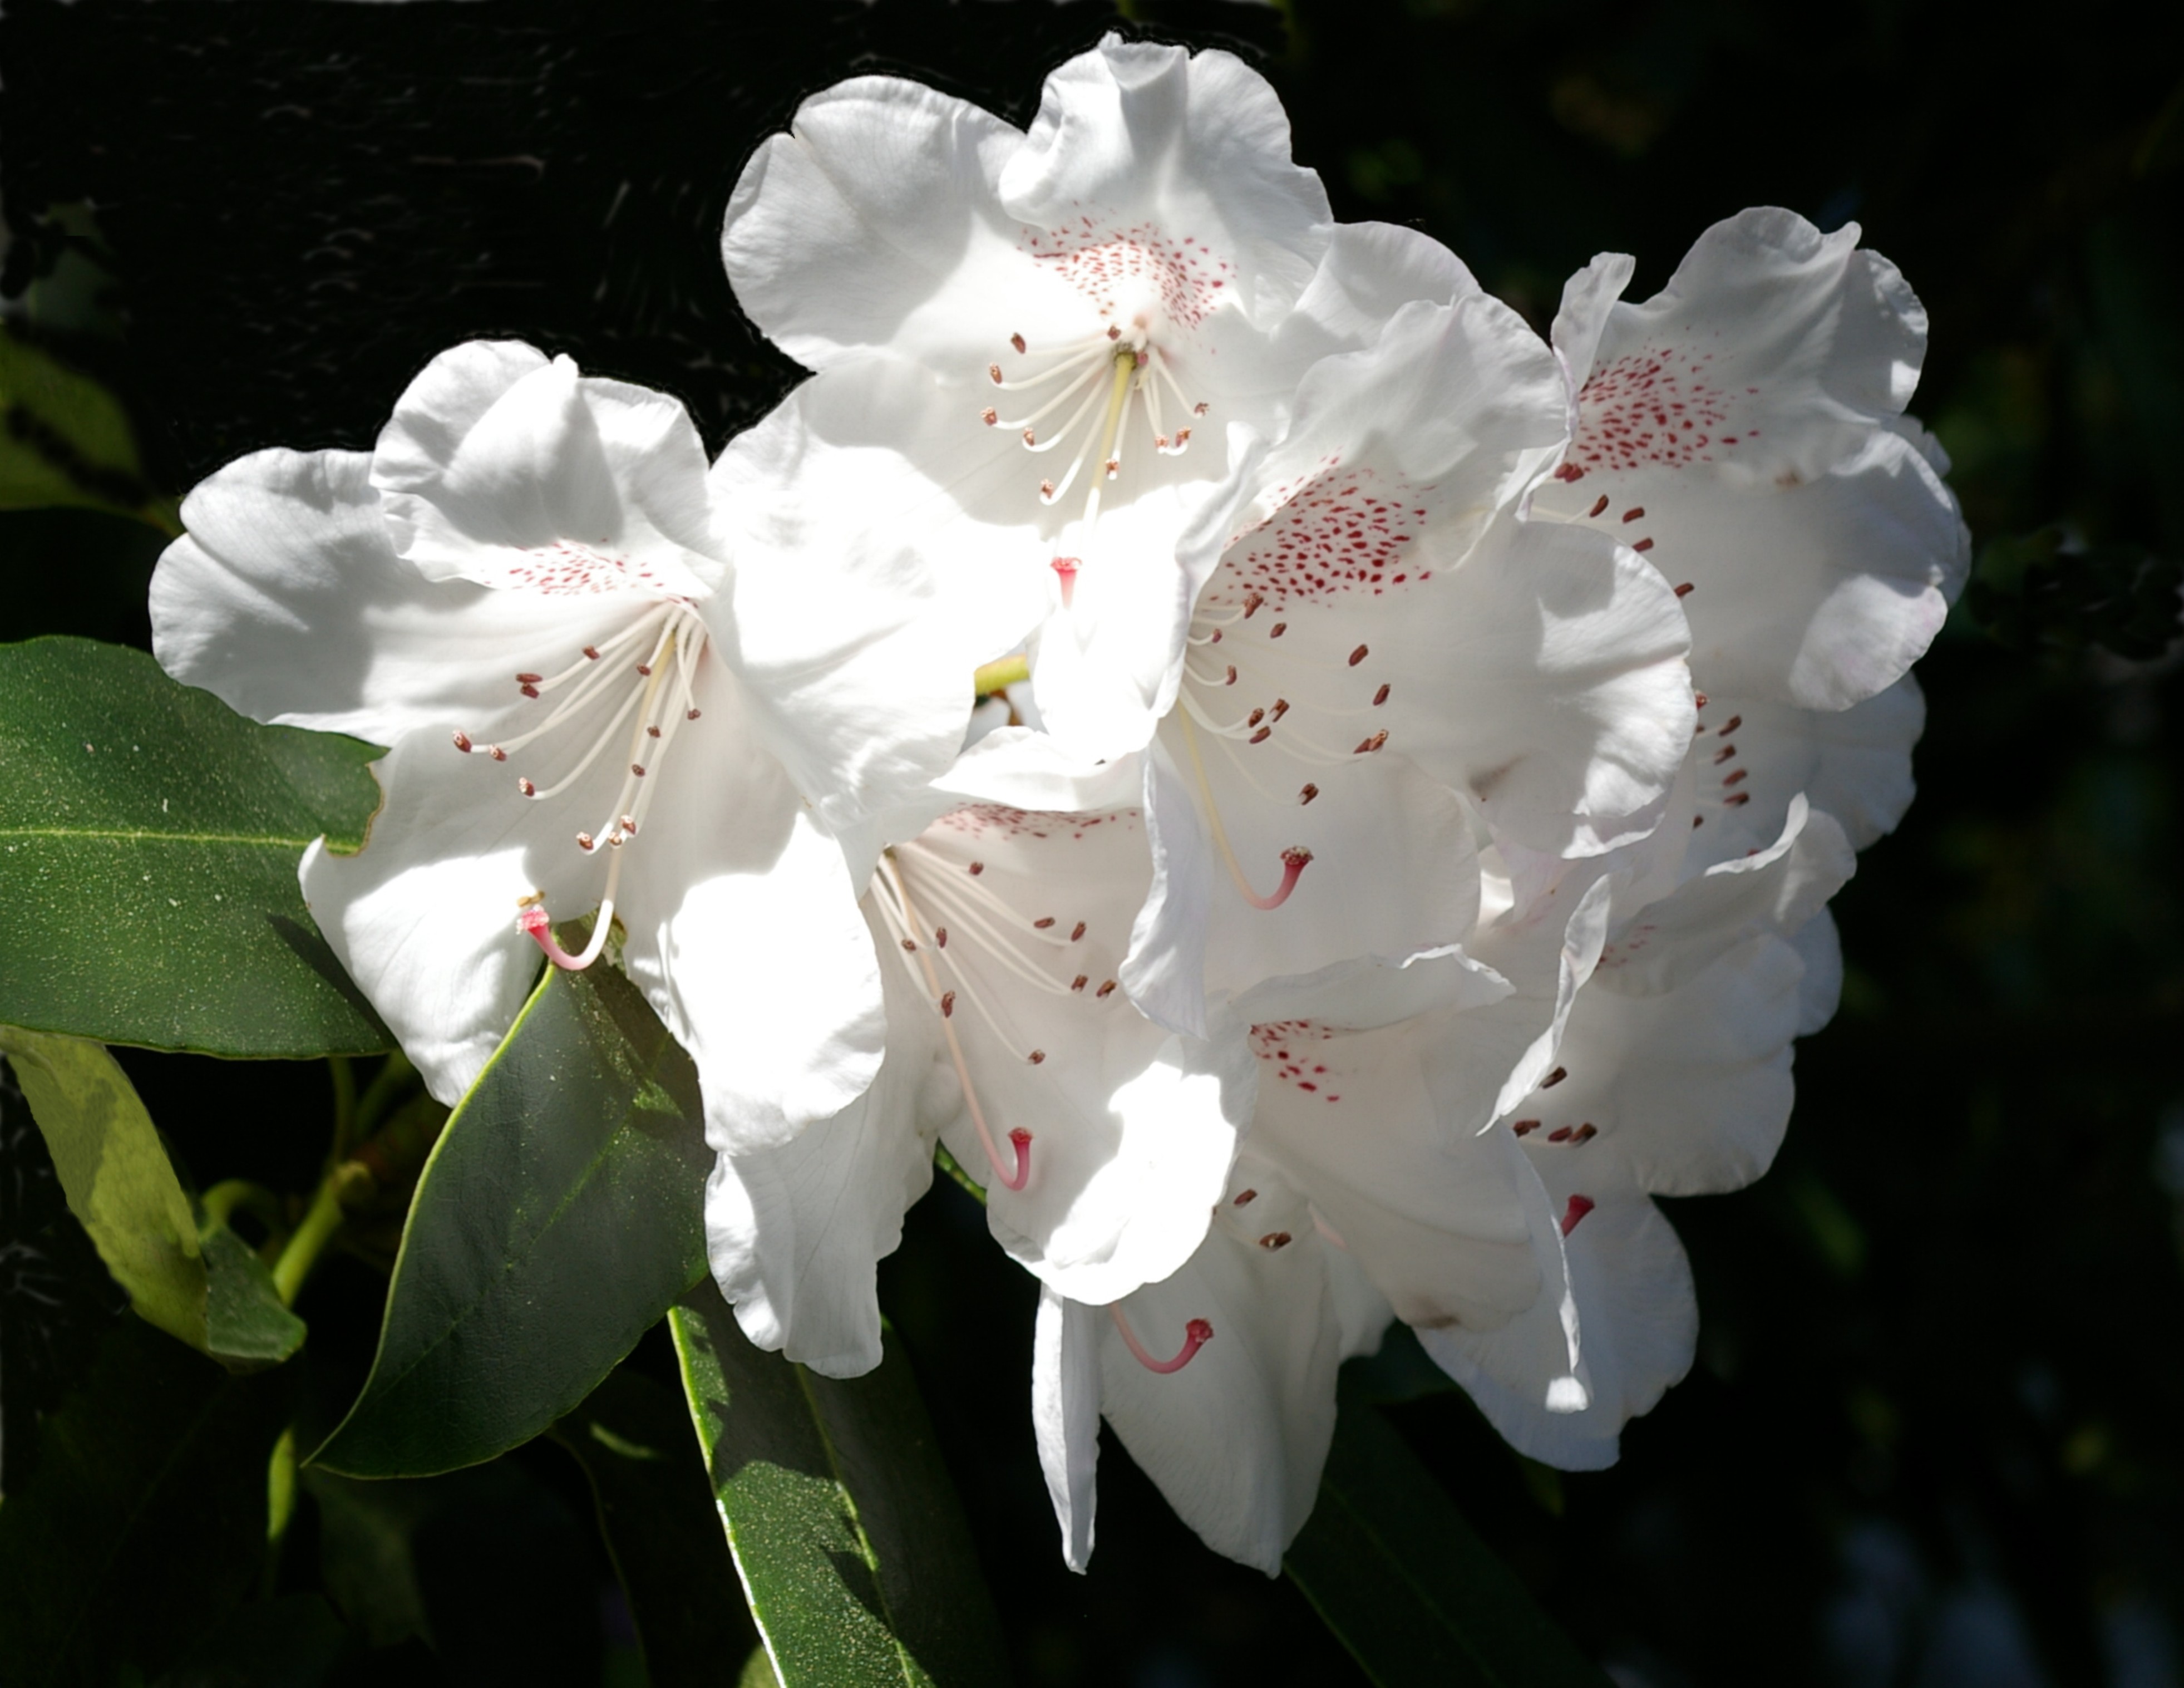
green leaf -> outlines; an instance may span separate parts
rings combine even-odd
[[[289,1358],[304,1343],[307,1326],[281,1302],[269,1271],[248,1245],[224,1225],[206,1232],[200,1240],[209,1279],[207,1311],[209,1351],[235,1370],[276,1365]]]
[[[426,1162],[405,1225],[374,1367],[358,1402],[312,1462],[356,1477],[426,1475],[484,1461],[528,1440],[579,1405],[682,1290],[706,1273],[703,1190],[710,1166],[694,1068],[631,983],[603,965],[574,975],[549,969],[500,1048],[448,1122]]]
[[[59,364],[45,353],[0,329],[0,510],[70,504],[109,510],[145,520],[172,534],[181,532],[172,501],[157,499],[144,476],[128,418],[120,404],[100,384]]]
[[[755,1641],[733,1563],[722,1533],[688,1411],[673,1391],[625,1368],[618,1368],[574,1412],[555,1426],[552,1435],[582,1466],[592,1487],[600,1524],[635,1622],[652,1688],[711,1688],[721,1681],[723,1662],[749,1652]]]
[[[393,1040],[339,966],[302,902],[296,870],[304,847],[322,833],[335,849],[359,848],[379,796],[366,764],[378,751],[341,736],[254,725],[205,693],[178,685],[145,654],[77,638],[44,638],[0,648],[0,895],[12,918],[0,959],[0,1022],[117,1043],[228,1056],[304,1057],[387,1050]]]
[[[109,1052],[97,1043],[0,1026],[0,1052],[8,1056],[42,1131],[70,1206],[140,1317],[237,1370],[279,1364],[301,1346],[306,1326],[281,1302],[266,1269],[242,1242],[223,1226],[200,1236],[192,1210],[155,1128],[129,1079]]]
[[[0,1052],[8,1056],[47,1144],[70,1206],[140,1317],[201,1351],[209,1349],[208,1274],[192,1209],[148,1114],[124,1072],[100,1044],[0,1026]]]
[[[0,1654],[10,1688],[109,1687],[125,1664],[154,1674],[223,1618],[255,1579],[266,1544],[268,1458],[289,1417],[298,1374],[293,1368],[248,1377],[233,1375],[136,1321],[123,1321],[110,1331],[88,1383],[42,1426],[40,1462],[29,1485],[0,1508]]]
[[[1354,1397],[1343,1405],[1313,1515],[1286,1556],[1287,1572],[1374,1682],[1389,1688],[1609,1688],[1609,1680],[1543,1613],[1513,1574],[1472,1530],[1431,1474],[1379,1410]]]
[[[670,1313],[692,1412],[737,1568],[782,1688],[855,1684],[954,1685],[1006,1681],[1005,1652],[992,1601],[978,1574],[968,1532],[900,1343],[889,1331],[883,1365],[863,1379],[832,1380],[750,1345],[713,1284],[704,1281]]]

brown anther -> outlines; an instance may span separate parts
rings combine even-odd
[[[977,877],[982,874],[984,870],[984,863],[974,861],[968,865],[968,872],[973,877]]]
[[[1081,992],[1088,983],[1088,976],[1081,974],[1075,977],[1070,987],[1072,992]]]
[[[1263,742],[1271,736],[1271,727],[1262,726],[1251,734],[1246,744],[1255,745]]]
[[[1263,597],[1256,592],[1247,593],[1243,607],[1243,619],[1249,620],[1264,603]]]
[[[1384,682],[1378,688],[1372,701],[1373,706],[1376,707],[1384,705],[1390,694],[1391,688],[1390,683]]]
[[[1270,711],[1272,720],[1278,721],[1289,711],[1290,705],[1286,699],[1278,697]]]
[[[1156,448],[1161,450],[1166,450],[1170,443],[1169,437],[1165,434],[1156,433],[1155,438]]]
[[[992,407],[985,407],[980,413],[982,421],[988,426],[994,426],[998,425],[998,410]]]
[[[1178,430],[1174,438],[1174,444],[1178,449],[1186,445],[1191,437],[1192,431],[1190,427],[1186,426]]]
[[[1248,1205],[1257,1197],[1257,1193],[1255,1189],[1247,1188],[1234,1197],[1233,1205],[1241,1206]]]
[[[1111,325],[1106,332],[1106,337],[1112,342],[1119,340],[1121,332],[1119,326]]]
[[[472,743],[465,733],[460,730],[455,730],[452,734],[452,740],[454,746],[460,752],[468,754],[473,749]]]
[[[638,834],[638,827],[632,816],[626,814],[620,817],[619,825],[627,836],[633,838]]]
[[[1567,1076],[1567,1067],[1559,1065],[1541,1081],[1539,1088],[1542,1089],[1551,1088],[1563,1081]]]
[[[1250,713],[1245,724],[1251,727],[1256,727],[1264,718],[1267,712],[1265,709],[1261,707],[1255,707]]]
[[[600,654],[594,646],[587,645],[582,648],[582,655],[588,659],[593,660],[600,660]]]
[[[1607,510],[1610,503],[1609,496],[1604,493],[1598,498],[1588,514],[1588,518],[1596,518]]]
[[[1050,479],[1043,479],[1040,484],[1040,493],[1043,498],[1051,499],[1055,494],[1055,483]]]
[[[501,747],[496,744],[486,747],[486,752],[491,759],[498,762],[504,762],[507,759],[506,751]]]
[[[935,941],[937,948],[944,949],[947,944],[947,930],[944,926],[935,928]]]
[[[1348,665],[1354,667],[1362,661],[1368,654],[1368,646],[1362,643],[1349,655]]]
[[[1695,590],[1695,583],[1687,582],[1679,584],[1674,589],[1674,595],[1680,599],[1686,597]],[[1635,549],[1643,549],[1642,541],[1641,545]]]
[[[1028,348],[1024,337],[1019,332],[1011,334],[1010,343],[1015,351],[1020,354],[1024,354]]]
[[[1105,462],[1104,470],[1106,478],[1114,479],[1119,475],[1119,459],[1111,458]]]
[[[1360,755],[1376,752],[1384,746],[1389,737],[1388,730],[1380,730],[1362,741],[1352,754]]]
[[[1046,916],[1035,920],[1033,923],[1034,928],[1043,930],[1051,928],[1056,922],[1055,917]]]
[[[1547,1141],[1557,1143],[1566,1142],[1574,1135],[1574,1128],[1564,1125],[1548,1134]]]
[[[1002,372],[998,364],[989,364],[989,373],[990,381],[998,385],[1002,380]]]
[[[1720,735],[1724,736],[1740,727],[1742,723],[1741,715],[1735,715],[1718,731]]]
[[[1034,1065],[1042,1064],[1046,1057],[1045,1050],[1034,1049],[1029,1052],[1028,1058],[1030,1064]]]
[[[1746,768],[1739,768],[1726,776],[1722,783],[1725,788],[1737,785],[1748,777],[1749,770]]]
[[[1535,1118],[1515,1121],[1512,1127],[1513,1133],[1519,1138],[1527,1135],[1540,1128],[1541,1121]]]
[[[913,939],[905,937],[900,941],[903,949],[906,951],[914,953],[918,946]]]
[[[1200,402],[1194,406],[1192,414],[1201,417],[1208,414],[1210,404],[1206,402]]]
[[[1072,942],[1082,940],[1087,929],[1087,922],[1080,921],[1073,926],[1070,937]]]
[[[1315,783],[1307,783],[1301,788],[1300,799],[1301,804],[1309,805],[1319,794],[1319,789]]]
[[[952,1017],[956,997],[956,992],[950,990],[943,993],[940,1000],[940,1008],[944,1017]]]
[[[519,688],[522,695],[528,699],[537,699],[541,695],[538,687],[534,684],[524,683]]]
[[[577,835],[577,841],[580,849],[588,852],[593,849],[595,842],[592,835],[588,833],[580,832]]]
[[[1029,447],[1035,445],[1036,442],[1035,432],[1032,429],[1027,428],[1022,431],[1022,439],[1025,446]]]
[[[1286,621],[1278,621],[1270,628],[1268,635],[1270,638],[1279,638],[1286,632],[1287,625]]]
[[[520,777],[518,783],[520,793],[526,797],[536,796],[536,788],[534,783],[527,777]]]
[[[1226,677],[1223,684],[1233,685],[1237,682],[1238,671],[1234,665],[1228,665],[1226,668]]]
[[[1103,999],[1112,994],[1117,988],[1117,982],[1112,978],[1104,983],[1095,993],[1096,997]]]
[[[1732,744],[1723,746],[1713,758],[1714,764],[1718,766],[1736,755],[1736,746]]]
[[[686,720],[694,721],[700,717],[702,711],[694,706],[686,710]]]
[[[656,724],[647,726],[646,732],[648,736],[654,738],[660,738],[662,735],[662,730],[660,727]]]
[[[632,762],[630,766],[630,771],[632,776],[638,777],[644,777],[647,771],[643,765]]]
[[[654,672],[652,666],[648,663],[641,662],[635,665],[636,671],[639,676],[649,677]]]
[[[1692,821],[1692,829],[1696,829],[1703,825],[1703,816],[1695,815]]]
[[[1724,806],[1732,807],[1742,806],[1750,801],[1750,794],[1742,792],[1733,794],[1724,799]]]
[[[1598,1134],[1596,1127],[1589,1122],[1580,1125],[1572,1139],[1574,1144],[1581,1144],[1590,1140]]]
[[[1270,1251],[1277,1251],[1289,1245],[1292,1240],[1290,1234],[1285,1231],[1275,1231],[1259,1238],[1259,1245]]]
[[[1708,695],[1700,691],[1694,694],[1695,708],[1703,710],[1708,705]]]
[[[533,672],[520,672],[515,677],[518,685],[535,685],[543,680],[543,675]]]
[[[1630,509],[1623,513],[1621,520],[1626,523],[1641,519],[1645,515],[1646,512],[1642,505]]]

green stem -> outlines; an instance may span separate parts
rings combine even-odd
[[[404,1092],[411,1088],[417,1077],[415,1068],[399,1050],[390,1054],[357,1105],[352,1128],[359,1136],[369,1133]]]
[[[239,1207],[257,1216],[274,1233],[282,1227],[280,1200],[272,1191],[246,1179],[228,1179],[216,1184],[203,1193],[198,1201],[208,1230],[228,1225],[232,1212]]]
[[[346,1056],[336,1056],[328,1057],[334,1104],[333,1145],[331,1159],[337,1162],[346,1157],[354,1139],[357,1118],[357,1093],[353,1064]]]
[[[936,1143],[934,1151],[935,1162],[941,1171],[961,1187],[983,1206],[988,1201],[985,1189],[974,1182],[946,1147]]]
[[[272,1267],[273,1283],[283,1306],[292,1306],[322,1250],[338,1231],[346,1217],[338,1192],[345,1167],[337,1167],[323,1179],[303,1221]]]

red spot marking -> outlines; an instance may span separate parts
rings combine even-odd
[[[1581,1220],[1597,1206],[1591,1199],[1581,1195],[1574,1195],[1568,1198],[1565,1212],[1560,1223],[1561,1234],[1567,1237]]]

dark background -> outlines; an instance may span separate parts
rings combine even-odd
[[[1836,902],[1850,969],[1839,1020],[1800,1049],[1798,1113],[1775,1169],[1743,1195],[1674,1205],[1695,1264],[1704,1323],[1698,1363],[1602,1474],[1561,1478],[1513,1456],[1455,1393],[1396,1407],[1397,1423],[1546,1607],[1627,1685],[1849,1684],[1934,1688],[2184,1683],[2184,1084],[2175,571],[2184,542],[2184,11],[2092,3],[2038,10],[1897,0],[1816,8],[1463,0],[1298,0],[1293,16],[1207,1],[1132,9],[1149,34],[1245,51],[1275,80],[1340,215],[1416,222],[1543,327],[1565,275],[1601,248],[1635,253],[1644,298],[1705,226],[1747,203],[1784,203],[1830,228],[1855,218],[1924,297],[1935,327],[1917,410],[1940,433],[1980,551],[1975,585],[1919,671],[1931,705],[1914,810]],[[0,195],[11,234],[3,288],[44,342],[122,393],[139,425],[153,489],[169,493],[258,446],[367,446],[397,393],[431,354],[464,337],[510,333],[682,397],[715,445],[770,406],[794,374],[741,320],[717,263],[717,224],[743,158],[806,93],[859,69],[898,69],[1028,120],[1043,71],[1114,21],[1103,5],[512,1],[404,6],[11,0],[0,29]],[[1063,1572],[1028,1429],[1030,1283],[983,1240],[981,1215],[942,1181],[883,1273],[883,1298],[913,1353],[1028,1684],[1330,1683],[1358,1679],[1297,1591],[1208,1555],[1110,1443],[1092,1574]],[[438,1649],[350,1650],[345,1680],[636,1681],[627,1624],[574,1464],[541,1445],[431,1492],[416,1556]],[[236,1174],[305,1189],[325,1149],[322,1070],[129,1055],[130,1070],[199,1184]],[[0,516],[0,638],[67,631],[144,644],[151,530],[86,511]],[[59,1318],[12,1301],[11,1418],[30,1423],[80,1375],[103,1300],[92,1286]],[[314,1390],[335,1401],[367,1362],[378,1278],[343,1256],[309,1292]],[[18,1217],[35,1203],[34,1142],[0,1120]],[[304,1503],[281,1587],[313,1588],[317,1501]]]

